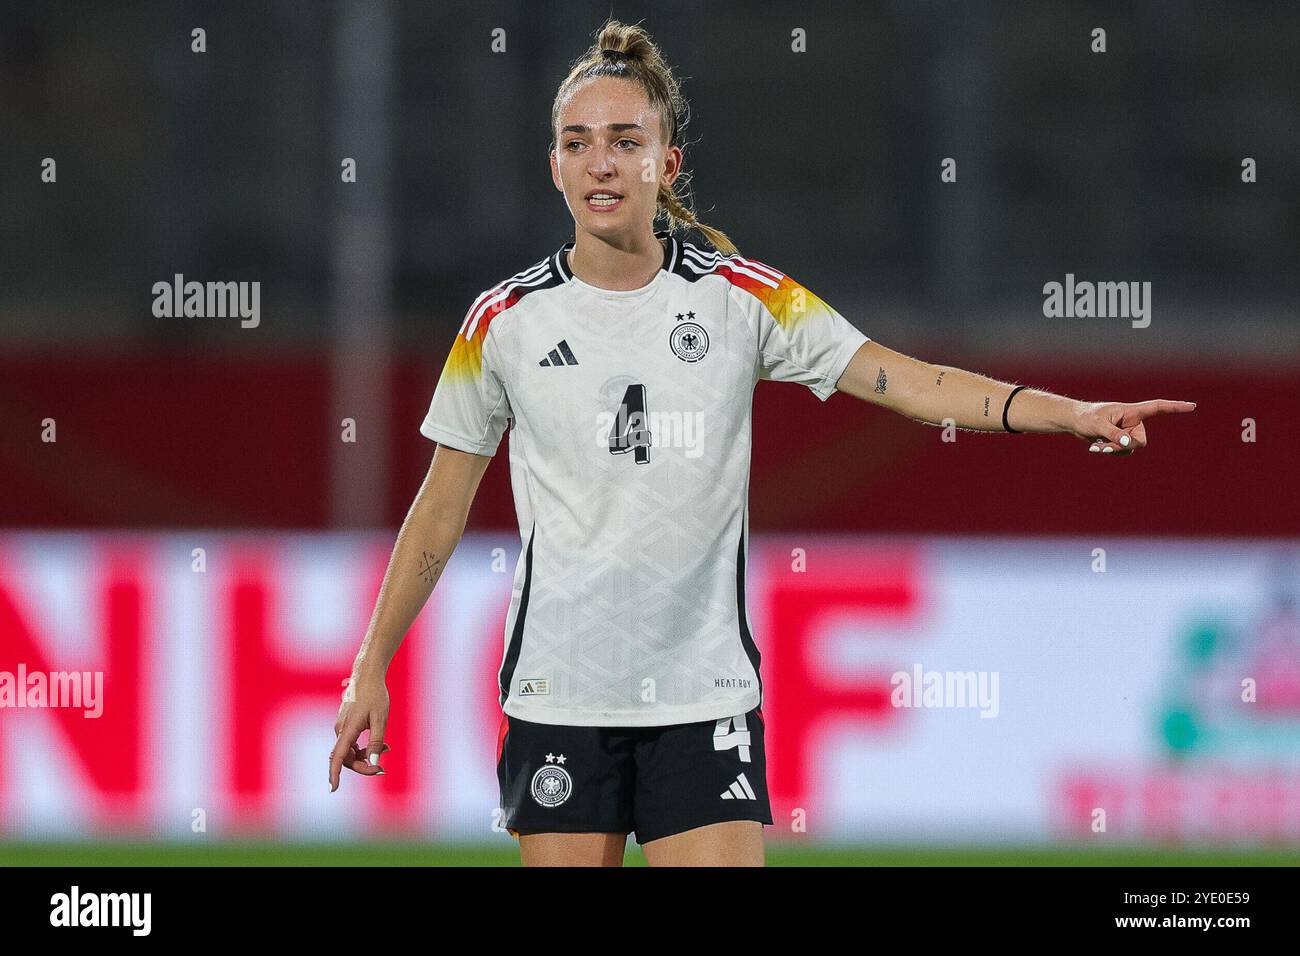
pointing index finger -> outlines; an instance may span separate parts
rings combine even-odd
[[[1153,400],[1141,403],[1142,415],[1147,416],[1162,413],[1177,413],[1190,412],[1196,408],[1196,403],[1176,400]]]

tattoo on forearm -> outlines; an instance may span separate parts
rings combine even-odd
[[[984,402],[984,417],[989,417],[989,411],[990,397],[985,395]]]
[[[442,562],[434,555],[426,551],[422,551],[421,559],[422,563],[419,569],[419,573],[426,583],[433,583],[440,570]]]
[[[874,390],[877,393],[882,394],[886,392],[887,380],[885,370],[881,367],[878,374]]]
[[[936,386],[941,386],[943,378],[947,371],[941,371],[936,381]]]

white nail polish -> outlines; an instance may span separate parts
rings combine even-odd
[[[371,766],[378,766],[380,758],[380,755],[376,753],[369,754],[369,762]]]
[[[1130,443],[1130,436],[1126,435],[1123,435],[1120,440],[1120,444],[1126,448]]]
[[[1114,449],[1111,447],[1107,447],[1103,449],[1102,448],[1103,453],[1113,453]]]
[[[1093,445],[1089,448],[1090,452],[1095,452],[1099,451],[1099,446]]]

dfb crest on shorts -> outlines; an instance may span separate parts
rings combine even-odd
[[[563,804],[572,793],[572,780],[568,772],[561,766],[566,759],[562,753],[557,757],[551,754],[546,754],[546,763],[533,776],[531,783],[532,798],[543,808],[552,808]]]
[[[709,336],[705,329],[699,324],[693,321],[680,321],[683,317],[678,314],[679,323],[672,330],[670,336],[670,346],[675,355],[684,362],[693,363],[702,359],[709,349]],[[692,319],[695,313],[691,312],[686,315]]]

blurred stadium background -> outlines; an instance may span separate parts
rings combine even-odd
[[[1297,502],[1300,224],[1300,7],[1198,3],[883,4],[618,2],[611,12],[648,28],[683,78],[692,109],[687,156],[702,218],[818,293],[870,336],[903,353],[1091,400],[1192,399],[1196,414],[1152,423],[1150,449],[1127,461],[1099,460],[1072,438],[941,433],[839,395],[823,406],[802,388],[763,382],[756,390],[749,609],[765,663],[775,863],[1300,862],[1300,506]],[[514,862],[513,841],[495,825],[495,671],[518,538],[504,455],[489,467],[463,544],[393,666],[388,776],[327,792],[326,762],[341,685],[368,619],[390,546],[434,449],[417,431],[456,327],[475,296],[571,239],[573,224],[545,166],[553,91],[612,7],[603,3],[7,4],[0,32],[0,672],[102,671],[103,711],[0,707],[0,862]],[[154,317],[152,285],[179,274],[201,281],[260,281],[261,321]],[[1043,317],[1043,285],[1066,278],[1152,283],[1152,321]],[[998,676],[995,707],[892,707],[891,674],[917,669]],[[958,160],[958,182],[939,181],[944,157]],[[1107,52],[1090,51],[1095,27],[1107,30]],[[791,52],[792,30],[806,30],[807,52]]]

